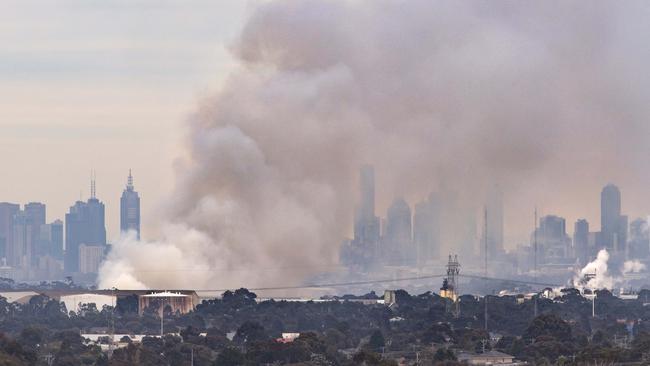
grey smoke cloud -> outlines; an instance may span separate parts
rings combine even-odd
[[[231,50],[241,62],[220,91],[203,101],[188,123],[187,156],[177,162],[178,183],[167,211],[171,229],[156,244],[174,249],[185,266],[213,269],[163,277],[157,272],[137,271],[141,268],[175,267],[156,250],[147,251],[146,258],[136,258],[131,254],[140,243],[127,240],[117,244],[103,268],[101,286],[168,286],[190,282],[195,286],[249,286],[296,283],[323,266],[336,263],[340,238],[350,233],[358,164],[371,162],[376,166],[379,207],[386,207],[395,195],[403,195],[412,203],[434,190],[455,189],[463,201],[481,203],[485,190],[497,183],[505,192],[507,235],[524,239],[531,230],[533,204],[539,202],[570,220],[586,215],[595,228],[600,187],[611,180],[623,188],[624,211],[640,215],[650,203],[645,196],[649,127],[647,122],[650,73],[645,72],[650,58],[650,5],[643,2],[602,2],[552,1],[545,2],[397,1],[264,1],[256,7]],[[110,272],[114,265],[123,268],[121,282]]]

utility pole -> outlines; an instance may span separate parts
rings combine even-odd
[[[533,273],[535,282],[537,282],[537,235],[538,223],[537,212],[537,208],[535,205],[534,216],[534,271]],[[534,296],[534,317],[537,317],[538,310],[537,305],[537,292]]]
[[[114,287],[110,290],[112,290],[112,307],[110,315],[109,326],[109,336],[110,340],[108,353],[108,357],[111,358],[113,354],[114,348],[115,339],[114,320],[114,313],[116,305],[116,293],[115,295],[116,288]]]
[[[162,340],[164,333],[163,333],[164,315],[164,308],[165,303],[164,298],[162,298],[161,313],[160,320],[161,318],[160,327],[160,332],[161,340]]]
[[[487,218],[488,220],[487,205],[484,211],[484,267],[485,287],[486,293],[484,299],[484,305],[485,309],[484,320],[485,324],[484,325],[486,332],[488,332],[488,290],[489,286],[488,281],[488,223]]]

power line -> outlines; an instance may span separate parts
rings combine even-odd
[[[436,275],[431,275],[408,277],[389,279],[383,279],[347,282],[327,283],[313,284],[290,286],[281,286],[263,287],[247,288],[248,290],[253,291],[279,290],[302,289],[336,287],[385,283],[401,282],[405,281],[429,279],[445,277],[445,274],[438,274]],[[501,281],[521,284],[536,285],[554,287],[559,287],[564,285],[551,283],[517,280],[465,274],[460,274],[457,276],[485,280]],[[194,290],[197,292],[222,292],[235,289],[240,287],[230,287],[232,288],[210,289],[204,289]]]
[[[331,283],[313,284],[293,286],[282,286],[268,287],[246,288],[251,291],[279,290],[298,289],[323,288],[332,287],[336,287],[371,284],[399,282],[404,281],[415,280],[430,279],[443,277],[446,275],[428,275],[424,276],[408,277],[392,279],[384,279],[360,281],[349,282]],[[197,292],[222,292],[234,289],[235,288],[226,288],[224,289],[206,289],[194,290]]]
[[[476,275],[462,274],[459,276],[464,277],[485,280],[501,281],[515,283],[519,284],[536,285],[550,287],[559,287],[566,286],[563,284],[551,283],[532,281],[517,280],[504,278],[498,278],[482,276]]]

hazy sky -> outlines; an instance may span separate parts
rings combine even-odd
[[[82,195],[85,200],[89,193],[89,173],[92,168],[96,169],[98,197],[105,202],[109,237],[114,237],[119,224],[119,199],[129,168],[133,169],[136,187],[141,194],[145,235],[155,229],[156,205],[171,190],[173,160],[180,152],[183,131],[182,124],[201,98],[219,86],[233,60],[226,48],[239,30],[248,6],[246,1],[135,1],[97,1],[77,0],[45,1],[7,0],[0,3],[0,163],[2,170],[0,182],[0,201],[16,202],[41,201],[46,203],[48,220],[62,219],[69,206]]]

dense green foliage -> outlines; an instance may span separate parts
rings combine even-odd
[[[498,350],[533,363],[573,365],[601,362],[643,362],[650,348],[650,307],[644,306],[644,295],[637,300],[622,300],[605,291],[599,292],[596,301],[596,317],[591,317],[592,303],[573,290],[564,291],[563,297],[553,300],[537,298],[538,317],[534,316],[535,306],[533,300],[519,301],[514,297],[488,296],[488,327],[491,333],[485,332],[485,299],[466,295],[460,298],[460,316],[453,316],[451,301],[430,293],[414,296],[398,290],[396,304],[389,307],[381,304],[365,305],[349,297],[337,301],[316,302],[256,301],[256,295],[244,289],[224,293],[223,298],[202,302],[193,313],[183,315],[166,312],[164,326],[168,334],[163,338],[147,337],[140,343],[129,342],[114,351],[111,356],[81,337],[82,333],[108,333],[109,324],[114,324],[116,334],[159,334],[160,320],[153,308],[137,315],[137,299],[129,298],[121,300],[114,310],[110,308],[97,309],[93,304],[86,305],[77,313],[67,311],[62,304],[42,296],[33,297],[26,305],[14,304],[0,298],[0,345],[0,365],[71,365],[190,365],[192,358],[195,365],[248,365],[271,364],[332,365],[393,365],[402,360],[409,364],[418,359],[421,365],[455,365],[460,352],[478,352]],[[283,332],[301,333],[295,341],[284,343],[277,340]]]

